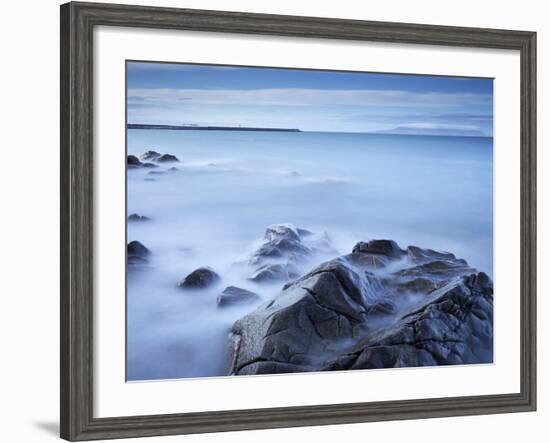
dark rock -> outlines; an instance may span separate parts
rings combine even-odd
[[[154,168],[158,166],[154,164],[147,162],[141,162],[136,156],[132,155],[128,155],[127,158],[127,164],[128,168],[136,168],[140,167],[149,168]]]
[[[142,164],[138,158],[136,156],[132,155],[128,155],[127,158],[127,166],[130,167],[138,167],[142,165]]]
[[[297,271],[293,266],[286,264],[266,264],[257,269],[248,279],[255,282],[260,283],[267,282],[282,281],[286,282],[294,279],[298,277],[299,275]]]
[[[375,303],[370,306],[367,310],[368,316],[373,316],[390,315],[396,313],[396,305],[393,301],[387,300],[382,300]]]
[[[224,289],[220,294],[217,299],[217,304],[221,307],[225,307],[246,304],[252,303],[261,300],[260,296],[254,292],[233,286],[229,286]]]
[[[409,246],[407,249],[407,254],[414,262],[419,263],[436,260],[452,260],[456,259],[455,255],[451,253],[447,252],[442,252],[429,249],[423,249],[416,246]]]
[[[138,241],[133,241],[127,244],[127,264],[142,264],[147,262],[150,255],[151,255],[151,251],[141,243]]]
[[[138,213],[134,213],[128,216],[128,221],[131,222],[144,222],[152,220],[149,217],[137,214]]]
[[[218,274],[208,267],[202,267],[195,270],[185,277],[185,279],[178,284],[179,287],[185,289],[203,289],[211,286],[217,283],[221,280]]]
[[[162,154],[159,153],[153,150],[148,150],[140,156],[140,159],[143,161],[156,161]]]
[[[397,290],[401,292],[421,292],[428,293],[434,290],[438,287],[438,284],[432,280],[427,278],[418,277],[411,280],[406,280],[402,283],[397,283],[396,286]]]
[[[436,260],[400,270],[395,273],[395,276],[401,277],[405,277],[409,279],[425,278],[434,281],[445,281],[453,277],[474,273],[477,271],[473,268],[469,267],[466,261],[459,259],[452,260]]]
[[[268,242],[279,240],[300,241],[300,236],[296,228],[291,225],[279,224],[268,226],[264,235],[264,239]]]
[[[165,163],[166,162],[179,162],[179,159],[175,156],[171,154],[163,154],[156,159],[157,162]]]
[[[229,372],[236,375],[287,372],[475,363],[492,362],[492,282],[486,274],[479,273],[452,254],[410,247],[406,251],[390,240],[373,241],[357,244],[352,253],[324,263],[291,283],[286,284],[276,298],[262,305],[236,322],[232,329],[232,360]],[[283,240],[294,242],[301,237],[296,230],[272,229],[265,235],[269,244]],[[377,268],[392,261],[403,268],[391,273],[375,274]],[[414,296],[404,297],[402,292],[414,292]],[[408,256],[408,260],[398,261]]]
[[[395,241],[391,240],[372,240],[368,242],[360,242],[355,245],[352,251],[354,253],[364,253],[382,255],[394,259],[398,259],[402,257],[407,253],[399,247]]]
[[[264,244],[255,252],[251,260],[251,264],[259,264],[267,260],[280,259],[287,259],[295,262],[300,261],[306,258],[310,255],[311,251],[308,247],[297,241],[286,239],[277,239]]]
[[[266,264],[300,264],[307,260],[313,252],[318,252],[329,243],[328,238],[323,237],[323,242],[316,243],[309,238],[314,235],[309,231],[286,224],[277,224],[269,226],[266,230],[264,237],[264,243],[251,255],[250,264],[254,266]],[[307,242],[303,240],[308,238]]]
[[[235,323],[232,330],[237,344],[231,373],[238,374],[266,373],[284,368],[293,372],[300,371],[314,370],[321,367],[327,356],[342,350],[340,343],[353,337],[354,330],[366,322],[368,305],[367,301],[373,294],[373,288],[378,286],[374,276],[362,277],[343,260],[337,259],[319,267],[290,285],[270,303],[261,306]],[[308,364],[297,364],[296,357],[306,354],[308,358]],[[361,280],[363,285],[356,285]]]
[[[164,175],[168,173],[172,173],[180,171],[179,170],[179,169],[175,167],[173,167],[163,170],[156,170],[150,171],[149,170],[148,175]]]
[[[352,351],[344,354],[322,368],[326,370],[351,369],[359,369],[482,363],[489,363],[493,361],[493,294],[492,283],[486,274],[479,273],[463,277],[459,280],[449,284],[437,291],[437,296],[431,298],[415,311],[406,315],[395,325],[385,330],[381,330],[361,341],[353,347]]]

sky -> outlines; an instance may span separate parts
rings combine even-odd
[[[246,67],[140,62],[127,62],[127,97],[128,123],[157,124],[188,124],[222,126],[245,126],[299,129],[305,131],[350,132],[363,132],[430,135],[479,136],[493,137],[493,79],[355,72]]]

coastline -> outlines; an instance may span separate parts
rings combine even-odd
[[[242,127],[220,126],[186,126],[154,124],[127,124],[127,129],[171,130],[188,130],[211,131],[249,131],[272,132],[303,132],[299,129],[295,128],[277,128],[255,127]]]

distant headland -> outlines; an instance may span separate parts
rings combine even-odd
[[[210,126],[188,125],[175,125],[153,124],[138,124],[130,123],[126,125],[128,129],[139,129],[162,130],[191,130],[214,131],[241,131],[286,132],[303,132],[299,129],[295,128],[277,128],[257,127],[235,126]]]

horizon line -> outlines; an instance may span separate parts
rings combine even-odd
[[[127,123],[127,129],[137,129],[150,130],[154,129],[163,130],[215,130],[224,131],[222,130],[235,131],[241,130],[244,132],[252,132],[256,129],[263,132],[287,132],[310,133],[356,134],[377,135],[408,136],[448,137],[484,138],[494,138],[494,134],[490,135],[476,134],[478,135],[458,134],[441,134],[419,133],[412,133],[406,134],[384,130],[378,131],[334,131],[312,130],[306,130],[298,128],[287,128],[244,126],[214,125],[181,125],[162,123]],[[145,126],[142,128],[129,126]]]

